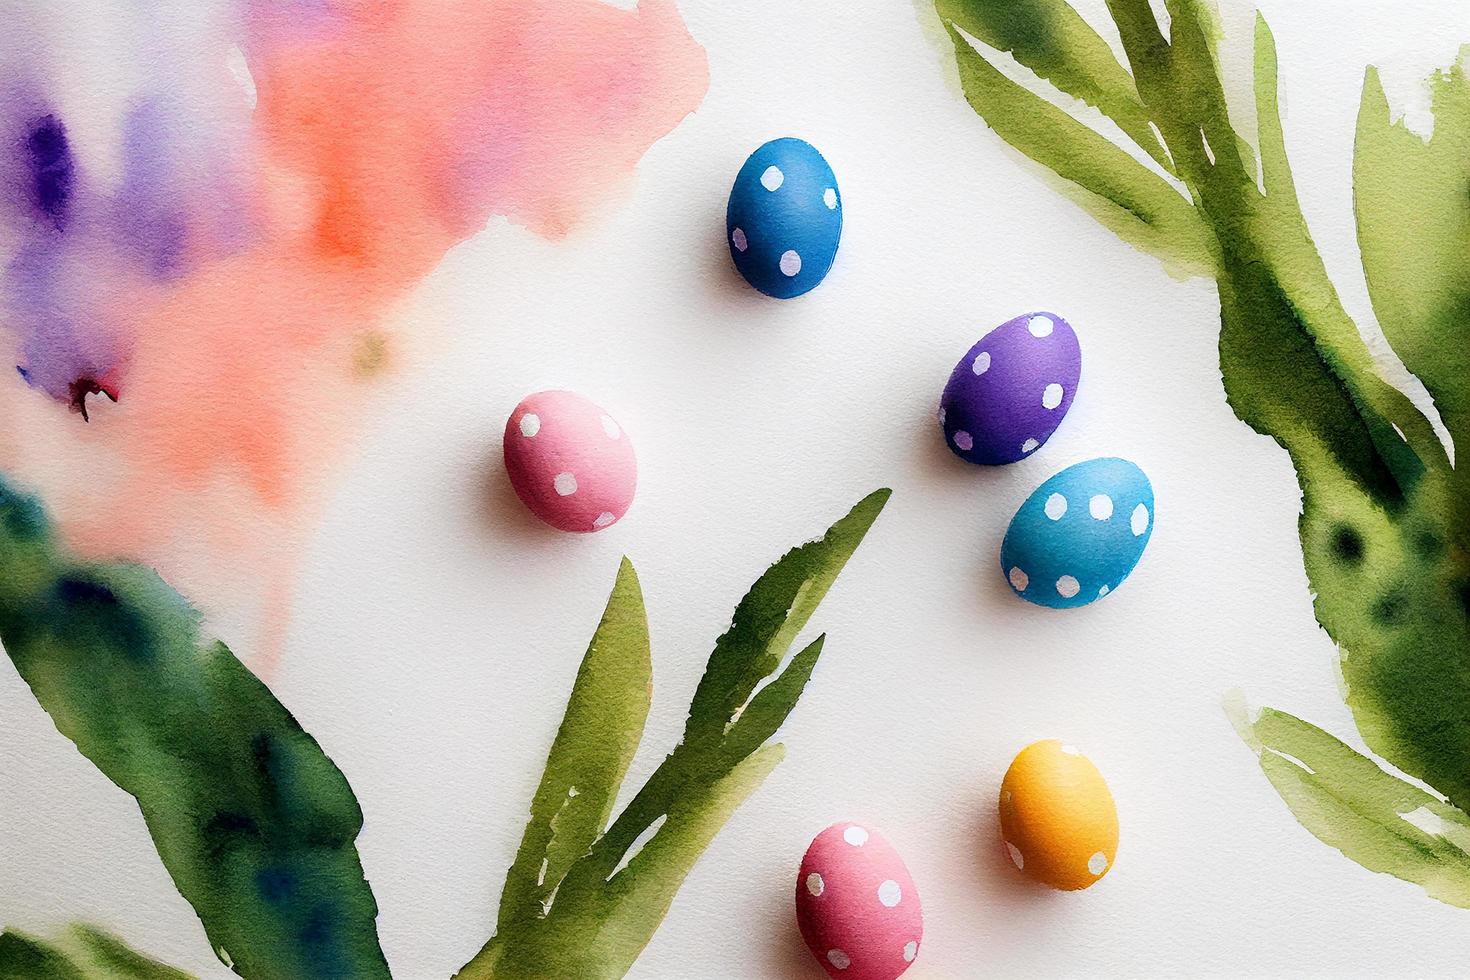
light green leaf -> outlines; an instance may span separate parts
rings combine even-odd
[[[1385,335],[1408,369],[1423,381],[1453,439],[1459,468],[1462,500],[1470,488],[1470,388],[1470,203],[1470,80],[1459,64],[1430,78],[1434,119],[1432,136],[1428,141],[1393,119],[1377,70],[1367,69],[1357,124],[1353,169],[1353,182],[1359,246],[1373,306]]]
[[[1260,154],[1262,183],[1267,197],[1276,196],[1284,199],[1293,210],[1298,207],[1295,186],[1286,150],[1279,103],[1279,75],[1277,54],[1273,35],[1264,17],[1258,12],[1255,21],[1254,74],[1254,89],[1256,104],[1258,149]]]
[[[1150,115],[1139,99],[1131,76],[1118,62],[1107,42],[1064,0],[1012,0],[1003,4],[988,0],[934,0],[940,18],[997,50],[1009,52],[1020,63],[1061,91],[1100,110],[1130,138],[1164,168],[1172,172],[1172,161],[1150,122]]]
[[[751,754],[776,733],[794,708],[812,674],[820,655],[826,638],[824,633],[794,657],[781,674],[755,694],[737,720],[732,724],[724,742],[723,753],[727,758],[742,759]]]
[[[538,957],[523,958],[518,950],[508,949],[497,978],[557,976],[587,980],[613,980],[623,976],[654,935],[689,872],[722,827],[784,757],[784,746],[775,743],[764,746],[714,783],[691,788],[671,806],[664,823],[623,869],[614,874],[588,906],[554,904],[546,935],[540,937]],[[555,968],[547,972],[546,951],[553,951]]]
[[[764,743],[786,720],[809,680],[826,638],[822,635],[794,656],[775,679],[756,689],[777,668],[888,500],[889,489],[870,493],[820,539],[792,550],[764,573],[738,605],[730,630],[719,640],[692,704],[685,740],[663,761],[607,830],[545,896],[547,914],[513,921],[508,932],[504,927],[458,974],[460,980],[515,980],[546,977],[604,978],[621,976],[651,938],[685,876],[719,828],[779,760],[782,747]],[[586,719],[574,720],[569,713],[562,734],[594,737]],[[516,863],[521,877],[537,851],[534,843]],[[560,804],[563,780],[558,780],[544,800]],[[640,720],[647,707],[646,692],[637,711]],[[626,766],[619,752],[613,764]],[[528,893],[523,880],[516,893]],[[606,696],[617,697],[615,684]]]
[[[1314,835],[1363,867],[1419,884],[1436,900],[1463,907],[1470,905],[1470,817],[1423,790],[1383,771],[1377,764],[1319,728],[1289,714],[1266,707],[1253,723],[1238,702],[1228,709],[1241,735],[1256,752],[1262,769],[1299,821]]]
[[[632,564],[624,558],[604,613],[583,660],[531,808],[531,816],[502,894],[497,934],[502,934],[527,921],[543,916],[566,871],[584,854],[605,827],[621,782],[640,742],[650,702],[651,668],[647,621],[639,583]]]
[[[1198,273],[1214,267],[1211,243],[1190,202],[1163,179],[1084,124],[996,70],[951,24],[946,24],[955,48],[962,88],[969,103],[1006,142],[1036,162],[1087,193],[1077,200],[1099,221],[1130,243],[1172,265]]]

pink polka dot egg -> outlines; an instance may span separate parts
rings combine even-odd
[[[503,444],[505,465],[513,489],[533,514],[552,527],[571,532],[594,532],[610,526],[622,518],[632,504],[636,486],[636,458],[629,438],[616,421],[593,401],[571,391],[551,390],[530,395],[520,402],[507,421]]]
[[[832,825],[815,837],[802,860],[796,890],[796,907],[799,930],[809,949],[830,976],[847,980],[894,980],[906,971],[918,954],[923,928],[922,909],[914,882],[898,852],[876,831],[855,823],[845,822]]]

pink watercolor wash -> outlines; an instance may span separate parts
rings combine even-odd
[[[670,0],[645,0],[628,10],[597,0],[343,0],[326,5],[269,0],[202,0],[195,37],[143,10],[108,40],[136,53],[138,84],[115,147],[98,145],[60,109],[73,66],[53,58],[47,24],[33,29],[0,78],[0,135],[13,150],[0,171],[11,192],[0,199],[0,220],[17,245],[0,281],[0,355],[17,368],[0,378],[0,470],[45,498],[72,546],[89,557],[141,560],[207,609],[260,618],[254,666],[268,674],[280,643],[300,548],[385,375],[402,366],[411,341],[388,312],[460,242],[498,215],[554,240],[624,193],[641,155],[699,105],[708,86],[707,62]],[[120,177],[101,161],[120,160]]]
[[[900,855],[880,833],[856,823],[842,822],[828,827],[814,838],[801,863],[796,889],[796,907],[799,930],[809,949],[830,976],[847,980],[896,980],[916,959],[922,942],[923,917],[917,889]]]
[[[637,479],[636,457],[630,439],[618,422],[596,404],[576,393],[551,389],[528,396],[515,408],[505,427],[503,449],[507,474],[517,495],[538,518],[559,530],[587,533],[605,529],[621,519],[633,502]]]

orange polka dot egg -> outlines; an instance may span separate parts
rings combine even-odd
[[[1106,782],[1096,766],[1075,748],[1056,740],[1043,740],[1026,747],[1015,757],[1002,782],[999,805],[1001,836],[1010,859],[1022,873],[1050,887],[1068,891],[1088,888],[1100,880],[1112,867],[1117,850],[1119,827],[1115,802]]]

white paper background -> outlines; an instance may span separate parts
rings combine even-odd
[[[1465,975],[1470,913],[1438,905],[1413,886],[1365,871],[1314,839],[1293,820],[1228,724],[1220,702],[1232,688],[1357,740],[1340,696],[1333,645],[1314,623],[1294,529],[1298,498],[1286,455],[1234,419],[1224,402],[1216,360],[1217,303],[1209,281],[1176,282],[1062,199],[1038,170],[1002,144],[959,97],[931,15],[900,1],[687,0],[683,13],[710,57],[712,85],[702,108],[646,156],[631,196],[564,243],[550,245],[500,221],[455,251],[398,314],[442,332],[438,352],[393,383],[311,542],[277,692],[350,777],[367,816],[359,848],[381,907],[380,936],[399,978],[444,978],[482,944],[564,699],[623,552],[639,567],[654,640],[655,707],[627,785],[634,788],[672,745],[703,661],[745,587],[788,546],[817,533],[872,487],[893,486],[893,501],[812,624],[831,635],[817,675],[783,734],[790,756],[708,850],[633,975],[644,978],[821,977],[795,933],[791,899],[796,867],[809,838],[833,820],[862,819],[883,830],[905,856],[926,905],[926,938],[911,977],[1054,975]],[[135,805],[76,754],[3,660],[0,682],[0,923],[41,931],[77,918],[97,921],[160,957],[212,976],[227,976],[157,859]],[[1352,236],[1349,151],[1363,66],[1381,64],[1399,104],[1423,104],[1412,84],[1470,39],[1464,2],[1276,0],[1262,4],[1279,40],[1288,140],[1308,216],[1352,314],[1371,323]],[[1156,485],[1159,524],[1138,572],[1113,598],[1072,614],[1025,606],[1007,592],[993,557],[1009,515],[1037,482],[1073,461],[1113,453],[1140,462]],[[999,471],[965,466],[943,448],[931,412],[953,362],[988,327],[1037,307],[1069,316],[1084,343],[1083,387],[1065,425],[1036,457]],[[636,440],[642,485],[631,516],[609,532],[577,538],[542,529],[513,501],[498,465],[500,427],[520,396],[547,386],[576,388],[608,407]],[[727,187],[747,152],[769,137],[798,134],[822,148],[841,181],[847,219],[838,263],[823,286],[798,302],[766,301],[733,277],[721,239]],[[1115,871],[1086,894],[1049,894],[1018,879],[997,844],[993,802],[1008,759],[1026,742],[1055,735],[1076,743],[1103,769],[1119,802],[1123,836]],[[1231,68],[1241,68],[1250,7],[1227,2]]]

